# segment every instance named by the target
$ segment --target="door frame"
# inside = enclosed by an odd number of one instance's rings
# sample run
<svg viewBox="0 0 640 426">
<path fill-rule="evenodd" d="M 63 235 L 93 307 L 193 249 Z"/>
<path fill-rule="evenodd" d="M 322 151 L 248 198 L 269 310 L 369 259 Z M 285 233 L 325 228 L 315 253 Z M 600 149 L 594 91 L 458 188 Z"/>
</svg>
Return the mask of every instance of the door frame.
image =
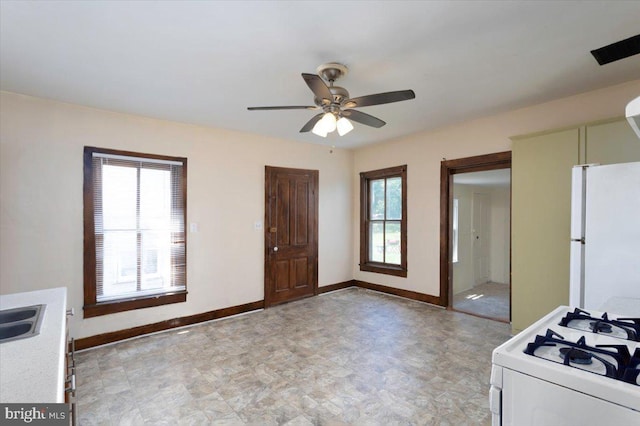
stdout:
<svg viewBox="0 0 640 426">
<path fill-rule="evenodd" d="M 314 270 L 313 277 L 313 296 L 318 295 L 318 233 L 319 211 L 319 170 L 290 168 L 271 166 L 265 165 L 265 181 L 264 186 L 265 196 L 263 229 L 264 233 L 264 266 L 263 270 L 264 278 L 264 308 L 283 303 L 295 300 L 293 299 L 282 302 L 274 302 L 271 297 L 269 278 L 270 253 L 272 248 L 270 246 L 269 212 L 271 177 L 271 171 L 294 172 L 305 172 L 312 176 L 312 188 L 314 201 L 312 231 L 313 245 L 313 266 Z"/>
<path fill-rule="evenodd" d="M 494 153 L 457 159 L 441 161 L 440 196 L 440 294 L 437 304 L 451 310 L 452 292 L 451 279 L 453 275 L 453 266 L 451 260 L 452 243 L 451 239 L 453 195 L 453 175 L 461 173 L 484 171 L 511 168 L 512 158 L 511 151 Z M 509 258 L 509 279 L 510 301 L 511 306 L 511 248 Z"/>
</svg>

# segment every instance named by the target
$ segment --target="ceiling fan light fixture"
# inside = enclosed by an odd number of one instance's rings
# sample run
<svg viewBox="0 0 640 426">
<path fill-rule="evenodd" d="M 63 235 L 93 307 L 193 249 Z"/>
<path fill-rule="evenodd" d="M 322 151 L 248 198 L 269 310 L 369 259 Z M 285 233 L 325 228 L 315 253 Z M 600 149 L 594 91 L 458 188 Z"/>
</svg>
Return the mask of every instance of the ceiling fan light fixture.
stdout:
<svg viewBox="0 0 640 426">
<path fill-rule="evenodd" d="M 322 120 L 319 120 L 314 126 L 312 129 L 312 133 L 316 135 L 324 138 L 326 137 L 328 132 L 327 132 L 325 127 L 322 122 Z"/>
<path fill-rule="evenodd" d="M 323 128 L 327 131 L 325 132 L 328 133 L 332 132 L 336 130 L 336 116 L 331 112 L 326 112 L 322 118 L 319 123 L 322 123 Z"/>
<path fill-rule="evenodd" d="M 354 128 L 351 122 L 345 117 L 341 117 L 337 122 L 336 124 L 338 133 L 340 136 L 343 136 L 350 132 Z"/>
</svg>

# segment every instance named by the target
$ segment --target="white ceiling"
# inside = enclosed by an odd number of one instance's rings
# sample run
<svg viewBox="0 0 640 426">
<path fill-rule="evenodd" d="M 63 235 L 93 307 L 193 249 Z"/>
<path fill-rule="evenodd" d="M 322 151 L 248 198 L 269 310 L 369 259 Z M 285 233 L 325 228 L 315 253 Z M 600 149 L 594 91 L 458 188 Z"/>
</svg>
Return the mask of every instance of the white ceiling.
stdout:
<svg viewBox="0 0 640 426">
<path fill-rule="evenodd" d="M 637 34 L 640 29 L 640 1 L 303 1 L 230 1 L 58 1 L 36 2 L 0 1 L 0 89 L 94 107 L 207 126 L 240 130 L 286 139 L 353 148 L 640 78 L 640 55 L 599 67 L 589 51 Z M 312 105 L 313 96 L 299 74 L 315 72 L 319 64 L 334 61 L 346 64 L 350 71 L 338 84 L 348 89 L 352 97 L 397 90 L 414 89 L 417 99 L 360 109 L 389 123 L 379 130 L 355 123 L 355 130 L 340 139 L 334 132 L 326 139 L 298 131 L 316 112 L 304 110 L 276 111 L 246 111 L 248 106 L 281 105 Z"/>
</svg>

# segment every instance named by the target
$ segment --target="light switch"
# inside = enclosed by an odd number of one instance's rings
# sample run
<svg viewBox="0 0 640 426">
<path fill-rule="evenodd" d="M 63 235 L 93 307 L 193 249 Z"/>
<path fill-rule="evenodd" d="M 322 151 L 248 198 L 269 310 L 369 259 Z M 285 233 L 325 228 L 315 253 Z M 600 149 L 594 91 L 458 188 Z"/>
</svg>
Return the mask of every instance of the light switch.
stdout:
<svg viewBox="0 0 640 426">
<path fill-rule="evenodd" d="M 194 222 L 190 223 L 190 231 L 191 233 L 195 233 L 198 232 L 198 224 Z"/>
<path fill-rule="evenodd" d="M 258 220 L 254 222 L 254 230 L 259 231 L 257 230 L 262 230 L 262 222 Z"/>
</svg>

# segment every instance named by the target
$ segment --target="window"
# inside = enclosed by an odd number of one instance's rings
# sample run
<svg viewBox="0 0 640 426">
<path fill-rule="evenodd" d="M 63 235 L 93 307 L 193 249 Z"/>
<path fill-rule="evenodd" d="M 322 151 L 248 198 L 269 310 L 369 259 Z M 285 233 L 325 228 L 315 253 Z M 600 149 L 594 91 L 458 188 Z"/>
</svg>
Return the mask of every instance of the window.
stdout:
<svg viewBox="0 0 640 426">
<path fill-rule="evenodd" d="M 452 262 L 457 264 L 458 260 L 458 236 L 459 234 L 458 229 L 459 225 L 458 212 L 458 204 L 459 200 L 457 198 L 453 198 L 452 221 Z"/>
<path fill-rule="evenodd" d="M 85 147 L 84 156 L 84 317 L 90 317 L 128 310 L 186 301 L 186 185 L 187 159 Z"/>
<path fill-rule="evenodd" d="M 361 173 L 361 226 L 360 257 L 360 270 L 365 271 L 382 273 L 405 277 L 407 276 L 407 229 L 406 196 L 407 187 L 406 182 L 407 167 L 407 165 Z"/>
</svg>

